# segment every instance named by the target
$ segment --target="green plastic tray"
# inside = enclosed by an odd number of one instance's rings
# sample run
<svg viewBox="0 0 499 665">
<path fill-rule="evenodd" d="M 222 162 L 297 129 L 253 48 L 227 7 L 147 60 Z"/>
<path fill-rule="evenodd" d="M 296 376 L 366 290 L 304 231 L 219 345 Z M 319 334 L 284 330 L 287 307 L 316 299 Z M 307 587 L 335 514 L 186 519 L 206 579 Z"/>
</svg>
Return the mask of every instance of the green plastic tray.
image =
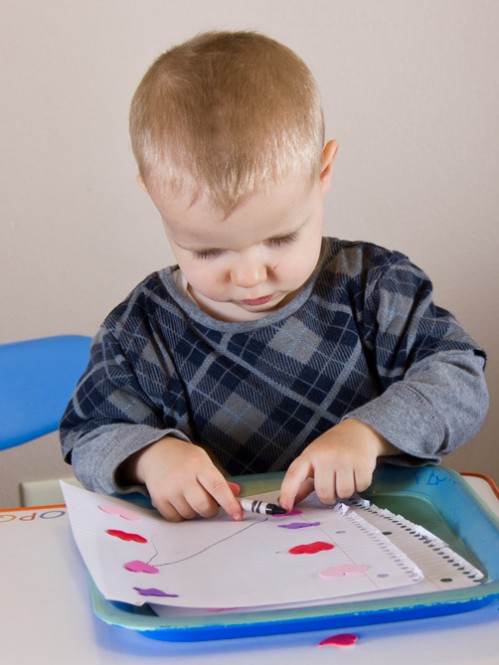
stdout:
<svg viewBox="0 0 499 665">
<path fill-rule="evenodd" d="M 390 598 L 346 602 L 302 608 L 249 611 L 245 613 L 217 615 L 209 614 L 199 616 L 171 618 L 158 617 L 146 606 L 139 607 L 107 601 L 89 580 L 93 611 L 104 622 L 139 632 L 154 639 L 179 642 L 281 634 L 406 620 L 465 612 L 484 606 L 499 598 L 499 520 L 476 495 L 458 473 L 441 467 L 426 467 L 415 469 L 385 466 L 377 470 L 372 487 L 363 496 L 376 504 L 423 526 L 446 542 L 455 551 L 481 570 L 486 576 L 481 583 L 471 588 Z M 242 486 L 242 495 L 257 494 L 279 488 L 283 474 L 263 474 L 231 478 Z"/>
</svg>

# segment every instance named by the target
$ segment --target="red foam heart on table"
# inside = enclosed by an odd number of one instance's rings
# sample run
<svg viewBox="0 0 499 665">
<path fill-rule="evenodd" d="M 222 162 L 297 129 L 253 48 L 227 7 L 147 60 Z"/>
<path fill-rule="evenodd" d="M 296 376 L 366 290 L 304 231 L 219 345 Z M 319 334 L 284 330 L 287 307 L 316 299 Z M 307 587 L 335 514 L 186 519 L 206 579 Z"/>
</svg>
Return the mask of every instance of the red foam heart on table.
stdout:
<svg viewBox="0 0 499 665">
<path fill-rule="evenodd" d="M 316 541 L 311 543 L 298 545 L 290 549 L 289 553 L 294 555 L 303 554 L 314 554 L 319 552 L 324 551 L 330 550 L 334 548 L 334 544 L 321 541 Z"/>
<path fill-rule="evenodd" d="M 358 635 L 351 634 L 345 633 L 347 634 L 340 634 L 329 637 L 319 642 L 319 646 L 328 646 L 345 647 L 352 646 L 356 643 L 358 639 Z"/>
<path fill-rule="evenodd" d="M 127 532 L 120 530 L 110 529 L 105 532 L 110 535 L 118 538 L 122 540 L 140 543 L 147 543 L 147 539 L 137 534 Z"/>
</svg>

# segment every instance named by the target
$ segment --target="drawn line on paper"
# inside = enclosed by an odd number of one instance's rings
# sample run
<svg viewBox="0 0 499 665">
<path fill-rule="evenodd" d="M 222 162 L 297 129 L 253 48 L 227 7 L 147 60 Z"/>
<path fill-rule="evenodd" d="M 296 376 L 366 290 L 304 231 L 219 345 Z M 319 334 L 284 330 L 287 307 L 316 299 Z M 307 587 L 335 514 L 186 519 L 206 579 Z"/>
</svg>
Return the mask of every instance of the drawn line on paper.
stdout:
<svg viewBox="0 0 499 665">
<path fill-rule="evenodd" d="M 251 523 L 238 531 L 237 532 L 216 541 L 200 550 L 177 560 L 154 565 L 156 567 L 171 566 L 188 560 L 197 557 L 210 549 L 239 535 L 250 528 L 258 524 L 262 524 L 268 520 L 264 519 L 251 522 Z M 151 538 L 151 543 L 156 553 L 146 562 L 149 564 L 160 554 L 154 544 L 154 537 Z"/>
</svg>

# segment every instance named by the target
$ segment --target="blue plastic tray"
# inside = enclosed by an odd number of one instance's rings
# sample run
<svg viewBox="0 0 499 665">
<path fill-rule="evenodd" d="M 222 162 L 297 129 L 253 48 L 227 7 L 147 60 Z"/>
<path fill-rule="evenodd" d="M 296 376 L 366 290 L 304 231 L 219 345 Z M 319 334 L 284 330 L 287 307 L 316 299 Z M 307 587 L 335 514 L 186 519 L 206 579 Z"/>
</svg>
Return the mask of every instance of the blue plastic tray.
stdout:
<svg viewBox="0 0 499 665">
<path fill-rule="evenodd" d="M 480 500 L 458 473 L 441 467 L 425 467 L 417 470 L 395 467 L 382 467 L 376 472 L 373 484 L 364 496 L 380 507 L 385 507 L 428 529 L 447 542 L 449 546 L 485 573 L 485 580 L 474 587 L 457 590 L 366 601 L 353 601 L 303 608 L 250 611 L 246 613 L 169 618 L 158 617 L 146 606 L 139 607 L 106 601 L 90 579 L 92 604 L 95 614 L 106 623 L 133 630 L 155 639 L 175 642 L 222 639 L 291 633 L 310 630 L 331 629 L 460 613 L 479 608 L 499 598 L 499 520 Z M 255 494 L 279 488 L 283 474 L 264 474 L 234 478 L 242 487 L 242 494 Z"/>
</svg>

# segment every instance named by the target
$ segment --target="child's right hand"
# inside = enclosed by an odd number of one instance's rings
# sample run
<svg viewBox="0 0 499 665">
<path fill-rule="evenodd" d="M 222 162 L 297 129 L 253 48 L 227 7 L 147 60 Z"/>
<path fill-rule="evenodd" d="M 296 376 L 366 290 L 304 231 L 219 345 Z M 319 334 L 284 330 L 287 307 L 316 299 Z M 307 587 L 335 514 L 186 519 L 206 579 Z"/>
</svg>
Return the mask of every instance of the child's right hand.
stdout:
<svg viewBox="0 0 499 665">
<path fill-rule="evenodd" d="M 235 520 L 242 520 L 243 512 L 227 481 L 211 460 L 207 453 L 200 447 L 173 437 L 165 437 L 145 448 L 127 461 L 125 473 L 128 482 L 132 479 L 147 486 L 154 507 L 169 521 L 181 521 L 199 516 L 212 517 L 218 513 L 220 506 Z"/>
</svg>

